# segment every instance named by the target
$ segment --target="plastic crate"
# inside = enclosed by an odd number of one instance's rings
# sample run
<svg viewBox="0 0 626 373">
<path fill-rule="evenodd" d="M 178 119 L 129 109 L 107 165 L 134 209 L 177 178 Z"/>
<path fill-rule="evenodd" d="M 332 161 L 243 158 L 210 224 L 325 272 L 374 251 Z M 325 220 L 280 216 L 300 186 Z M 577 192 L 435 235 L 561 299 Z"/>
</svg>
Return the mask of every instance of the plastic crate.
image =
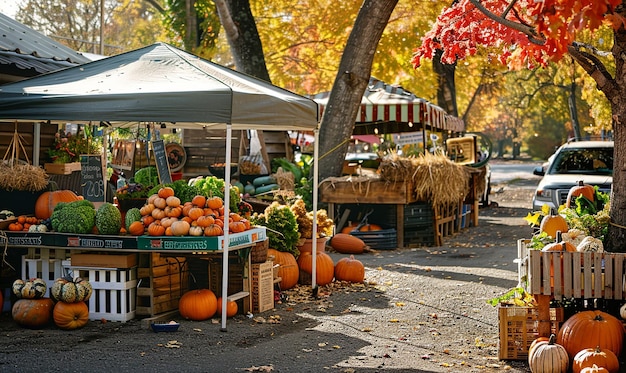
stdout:
<svg viewBox="0 0 626 373">
<path fill-rule="evenodd" d="M 539 323 L 537 307 L 498 306 L 499 330 L 499 359 L 504 360 L 524 360 L 528 358 L 528 351 L 531 343 L 538 337 L 538 327 Z M 550 319 L 551 333 L 557 334 L 560 326 L 560 323 L 564 321 L 564 312 L 563 308 L 550 308 Z"/>
<path fill-rule="evenodd" d="M 89 309 L 89 316 L 90 320 L 100 320 L 105 319 L 109 321 L 119 321 L 124 322 L 134 318 L 136 311 L 136 303 L 137 281 L 136 268 L 123 269 L 78 267 L 70 267 L 74 279 L 80 277 L 89 281 L 93 288 L 93 293 L 90 299 L 87 301 Z"/>
<path fill-rule="evenodd" d="M 397 249 L 397 234 L 396 229 L 383 229 L 379 230 L 360 232 L 350 232 L 350 234 L 361 239 L 365 244 L 374 249 Z"/>
</svg>

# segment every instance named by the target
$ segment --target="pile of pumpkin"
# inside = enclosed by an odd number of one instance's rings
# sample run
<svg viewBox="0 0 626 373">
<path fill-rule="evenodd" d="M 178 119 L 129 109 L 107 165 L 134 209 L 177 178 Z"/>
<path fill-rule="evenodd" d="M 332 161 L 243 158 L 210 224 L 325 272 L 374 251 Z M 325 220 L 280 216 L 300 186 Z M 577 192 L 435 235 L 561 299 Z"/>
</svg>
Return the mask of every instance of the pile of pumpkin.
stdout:
<svg viewBox="0 0 626 373">
<path fill-rule="evenodd" d="M 53 320 L 56 326 L 65 330 L 73 330 L 85 326 L 89 320 L 89 310 L 86 302 L 91 297 L 93 290 L 91 284 L 87 280 L 80 278 L 74 279 L 65 277 L 56 279 L 50 289 L 50 298 L 45 297 L 48 290 L 46 282 L 40 278 L 33 278 L 28 280 L 16 279 L 12 285 L 12 292 L 18 300 L 14 304 L 12 308 L 12 316 L 14 321 L 24 327 L 35 329 L 43 328 Z"/>
<path fill-rule="evenodd" d="M 127 233 L 137 236 L 146 233 L 151 236 L 220 236 L 224 234 L 224 228 L 228 229 L 230 233 L 239 233 L 251 229 L 251 223 L 245 216 L 232 212 L 226 217 L 224 211 L 224 200 L 220 197 L 206 197 L 202 195 L 197 195 L 189 202 L 182 204 L 180 199 L 176 196 L 173 187 L 161 187 L 157 193 L 148 197 L 145 205 L 139 209 L 133 208 L 126 212 L 125 221 Z"/>
<path fill-rule="evenodd" d="M 528 354 L 528 361 L 531 372 L 536 373 L 567 373 L 571 365 L 572 373 L 620 373 L 619 357 L 621 352 L 625 330 L 621 321 L 610 314 L 597 310 L 589 310 L 576 313 L 564 322 L 557 335 L 538 338 L 531 343 Z"/>
</svg>

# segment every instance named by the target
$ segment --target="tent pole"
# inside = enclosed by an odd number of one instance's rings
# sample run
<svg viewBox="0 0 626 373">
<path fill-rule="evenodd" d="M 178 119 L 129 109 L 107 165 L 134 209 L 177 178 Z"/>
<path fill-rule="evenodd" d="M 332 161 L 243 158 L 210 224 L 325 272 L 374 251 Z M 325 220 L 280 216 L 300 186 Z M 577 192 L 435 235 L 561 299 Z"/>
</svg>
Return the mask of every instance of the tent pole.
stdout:
<svg viewBox="0 0 626 373">
<path fill-rule="evenodd" d="M 41 127 L 41 123 L 39 122 L 35 122 L 34 124 L 33 143 L 33 153 L 32 157 L 33 157 L 32 165 L 35 166 L 39 166 L 40 152 L 40 145 Z"/>
<path fill-rule="evenodd" d="M 227 122 L 226 135 L 226 150 L 225 169 L 224 206 L 224 242 L 222 268 L 222 288 L 221 297 L 222 309 L 223 311 L 221 317 L 221 331 L 226 331 L 227 312 L 228 282 L 229 249 L 229 239 L 228 218 L 230 211 L 230 191 L 231 169 L 232 129 L 232 124 Z"/>
<path fill-rule="evenodd" d="M 317 253 L 317 219 L 318 197 L 318 184 L 319 180 L 318 163 L 319 139 L 319 130 L 317 127 L 314 131 L 314 150 L 313 173 L 313 210 L 312 243 L 312 290 L 314 295 L 317 295 L 316 263 Z"/>
</svg>

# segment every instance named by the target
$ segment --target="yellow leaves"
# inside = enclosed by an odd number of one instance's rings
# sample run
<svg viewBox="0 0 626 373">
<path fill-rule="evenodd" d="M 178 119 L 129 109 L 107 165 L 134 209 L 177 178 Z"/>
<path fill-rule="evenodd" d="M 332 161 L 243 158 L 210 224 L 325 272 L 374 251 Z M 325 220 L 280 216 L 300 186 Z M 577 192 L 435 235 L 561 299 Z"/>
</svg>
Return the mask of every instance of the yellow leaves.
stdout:
<svg viewBox="0 0 626 373">
<path fill-rule="evenodd" d="M 543 216 L 538 212 L 532 213 L 530 211 L 524 219 L 529 225 L 534 226 L 539 226 L 540 224 L 540 220 L 541 220 Z"/>
</svg>

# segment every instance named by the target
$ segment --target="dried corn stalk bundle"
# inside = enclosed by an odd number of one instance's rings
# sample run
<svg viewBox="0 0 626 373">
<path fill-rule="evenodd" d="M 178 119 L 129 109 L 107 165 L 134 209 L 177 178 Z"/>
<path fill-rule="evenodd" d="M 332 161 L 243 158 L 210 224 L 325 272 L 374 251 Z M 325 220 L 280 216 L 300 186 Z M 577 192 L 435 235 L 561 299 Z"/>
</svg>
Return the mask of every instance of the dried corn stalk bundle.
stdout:
<svg viewBox="0 0 626 373">
<path fill-rule="evenodd" d="M 271 175 L 276 179 L 276 182 L 279 186 L 281 190 L 295 190 L 295 177 L 293 173 L 288 171 L 284 171 L 281 166 L 275 171 L 277 172 Z"/>
<path fill-rule="evenodd" d="M 440 153 L 433 155 L 429 153 L 417 157 L 403 158 L 394 153 L 383 160 L 379 167 L 381 179 L 395 182 L 402 181 L 412 183 L 417 200 L 428 201 L 434 206 L 456 203 L 466 196 L 469 186 L 469 173 L 466 167 L 456 164 Z"/>
<path fill-rule="evenodd" d="M 46 188 L 48 184 L 48 176 L 44 170 L 40 167 L 24 164 L 14 164 L 7 162 L 0 162 L 0 188 L 9 191 L 28 191 L 33 192 L 40 191 Z"/>
</svg>

